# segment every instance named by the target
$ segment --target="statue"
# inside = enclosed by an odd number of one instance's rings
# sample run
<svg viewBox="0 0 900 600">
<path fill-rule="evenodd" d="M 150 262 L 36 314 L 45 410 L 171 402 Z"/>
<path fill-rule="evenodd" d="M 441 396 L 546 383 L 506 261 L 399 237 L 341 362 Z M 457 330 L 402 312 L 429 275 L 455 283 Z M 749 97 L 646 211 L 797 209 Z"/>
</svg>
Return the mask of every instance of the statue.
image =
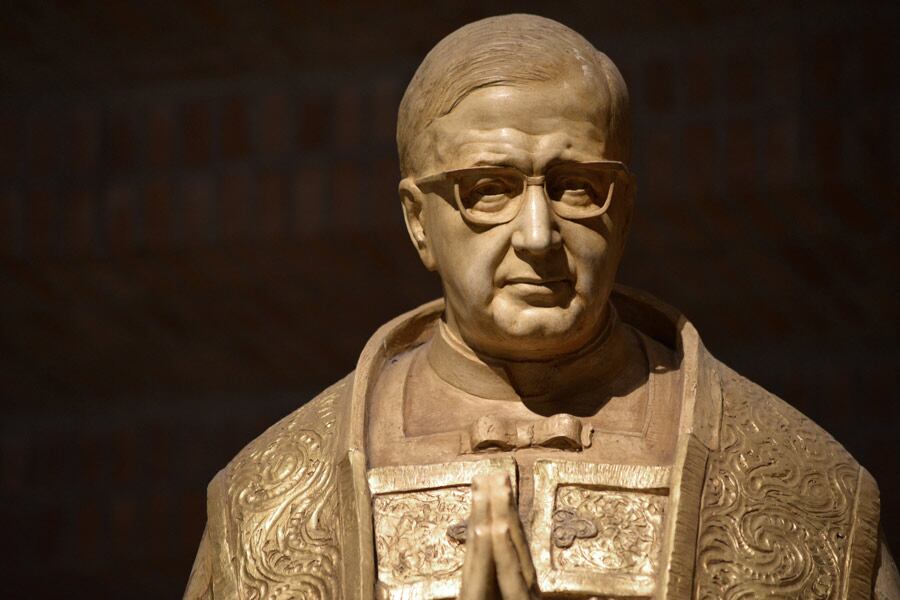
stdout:
<svg viewBox="0 0 900 600">
<path fill-rule="evenodd" d="M 377 331 L 360 354 L 357 369 L 250 442 L 212 481 L 208 489 L 208 520 L 185 596 L 188 600 L 484 598 L 900 598 L 897 569 L 879 532 L 879 492 L 874 479 L 833 438 L 784 402 L 712 358 L 686 317 L 644 292 L 613 285 L 632 215 L 637 180 L 629 168 L 629 107 L 626 86 L 614 64 L 578 34 L 553 20 L 512 14 L 472 23 L 448 36 L 427 55 L 404 94 L 399 113 L 400 194 L 409 235 L 425 267 L 440 274 L 445 297 L 400 316 Z"/>
</svg>

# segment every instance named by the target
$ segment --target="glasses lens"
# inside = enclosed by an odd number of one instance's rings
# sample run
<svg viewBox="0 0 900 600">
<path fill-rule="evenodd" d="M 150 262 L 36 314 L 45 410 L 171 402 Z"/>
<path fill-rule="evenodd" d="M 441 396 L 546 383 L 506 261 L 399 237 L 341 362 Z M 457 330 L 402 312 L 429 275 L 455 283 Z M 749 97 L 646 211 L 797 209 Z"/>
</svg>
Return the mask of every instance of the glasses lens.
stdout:
<svg viewBox="0 0 900 600">
<path fill-rule="evenodd" d="M 599 216 L 607 210 L 615 184 L 621 172 L 619 168 L 602 166 L 586 166 L 574 164 L 556 167 L 548 174 L 546 188 L 557 214 L 566 218 L 589 218 Z"/>
<path fill-rule="evenodd" d="M 505 222 L 511 219 L 517 211 L 517 201 L 522 197 L 524 181 L 521 174 L 513 170 L 489 168 L 490 169 L 475 169 L 458 173 L 456 177 L 456 185 L 461 210 L 465 211 L 467 218 L 475 222 L 488 224 Z"/>
</svg>

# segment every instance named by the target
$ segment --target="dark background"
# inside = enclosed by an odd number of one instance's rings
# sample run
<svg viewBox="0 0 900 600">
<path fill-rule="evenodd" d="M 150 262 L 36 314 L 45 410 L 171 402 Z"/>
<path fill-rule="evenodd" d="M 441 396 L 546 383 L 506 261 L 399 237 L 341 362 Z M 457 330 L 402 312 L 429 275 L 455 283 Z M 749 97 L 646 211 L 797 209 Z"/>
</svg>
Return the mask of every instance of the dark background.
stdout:
<svg viewBox="0 0 900 600">
<path fill-rule="evenodd" d="M 2 398 L 0 497 L 3 509 L 4 597 L 180 598 L 203 526 L 205 486 L 216 470 L 265 427 L 353 368 L 360 348 L 379 323 L 440 294 L 437 280 L 422 269 L 405 235 L 395 191 L 398 178 L 393 136 L 398 101 L 419 60 L 441 37 L 470 20 L 519 10 L 554 17 L 582 32 L 620 66 L 632 92 L 635 128 L 633 167 L 640 179 L 637 215 L 620 279 L 672 302 L 693 319 L 713 354 L 794 404 L 834 434 L 881 482 L 884 526 L 896 549 L 900 543 L 900 481 L 896 248 L 900 151 L 899 7 L 886 2 L 601 2 L 335 3 L 205 1 L 141 3 L 56 1 L 5 6 L 0 25 L 0 390 Z"/>
</svg>

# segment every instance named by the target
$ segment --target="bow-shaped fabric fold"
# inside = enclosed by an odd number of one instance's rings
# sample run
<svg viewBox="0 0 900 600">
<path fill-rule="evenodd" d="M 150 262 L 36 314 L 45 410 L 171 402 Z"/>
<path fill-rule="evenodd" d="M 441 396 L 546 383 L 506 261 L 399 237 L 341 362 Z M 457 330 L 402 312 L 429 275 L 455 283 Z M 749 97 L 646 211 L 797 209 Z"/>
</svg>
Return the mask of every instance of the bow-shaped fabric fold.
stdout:
<svg viewBox="0 0 900 600">
<path fill-rule="evenodd" d="M 589 424 L 583 424 L 578 418 L 568 414 L 558 414 L 543 419 L 532 421 L 505 419 L 487 415 L 479 417 L 470 427 L 468 433 L 468 452 L 508 451 L 521 448 L 536 447 L 550 448 L 569 451 L 579 451 L 590 446 L 593 427 Z"/>
</svg>

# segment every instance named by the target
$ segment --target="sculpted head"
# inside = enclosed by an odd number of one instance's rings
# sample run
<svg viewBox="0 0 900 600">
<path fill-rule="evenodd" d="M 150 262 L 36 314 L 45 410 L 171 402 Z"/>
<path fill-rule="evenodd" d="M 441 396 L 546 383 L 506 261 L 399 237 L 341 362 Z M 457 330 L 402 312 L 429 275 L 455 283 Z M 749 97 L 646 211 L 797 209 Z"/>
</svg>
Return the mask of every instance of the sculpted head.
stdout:
<svg viewBox="0 0 900 600">
<path fill-rule="evenodd" d="M 608 303 L 630 223 L 635 183 L 627 168 L 630 138 L 627 89 L 615 65 L 580 35 L 553 20 L 528 15 L 511 15 L 474 22 L 447 36 L 426 56 L 408 87 L 400 106 L 397 136 L 402 178 L 399 189 L 409 234 L 425 266 L 441 275 L 446 301 L 445 319 L 450 330 L 479 353 L 508 360 L 546 360 L 577 351 L 598 336 L 609 314 Z"/>
</svg>

